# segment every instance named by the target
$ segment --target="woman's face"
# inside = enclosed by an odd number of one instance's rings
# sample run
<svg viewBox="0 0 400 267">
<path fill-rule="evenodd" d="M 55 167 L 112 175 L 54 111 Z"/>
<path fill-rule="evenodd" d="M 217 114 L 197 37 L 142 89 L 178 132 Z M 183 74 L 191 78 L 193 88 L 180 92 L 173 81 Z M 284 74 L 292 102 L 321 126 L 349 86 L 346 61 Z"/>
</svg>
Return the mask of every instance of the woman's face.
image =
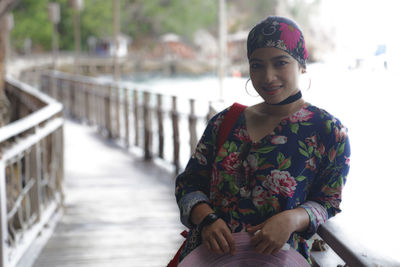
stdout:
<svg viewBox="0 0 400 267">
<path fill-rule="evenodd" d="M 249 63 L 250 75 L 253 85 L 256 90 L 266 103 L 271 104 L 275 104 L 284 100 L 298 91 L 298 85 L 300 73 L 304 70 L 294 58 L 284 51 L 280 49 L 269 47 L 265 48 L 260 48 L 255 50 L 250 56 Z"/>
</svg>

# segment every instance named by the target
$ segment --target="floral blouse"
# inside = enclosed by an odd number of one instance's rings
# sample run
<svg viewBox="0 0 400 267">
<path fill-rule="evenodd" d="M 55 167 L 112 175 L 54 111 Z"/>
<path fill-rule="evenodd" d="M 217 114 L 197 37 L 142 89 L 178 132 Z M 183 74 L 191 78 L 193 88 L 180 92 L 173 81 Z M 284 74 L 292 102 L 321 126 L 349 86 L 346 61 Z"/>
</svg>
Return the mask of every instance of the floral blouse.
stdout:
<svg viewBox="0 0 400 267">
<path fill-rule="evenodd" d="M 241 114 L 217 155 L 216 154 L 216 143 L 219 127 L 228 109 L 217 114 L 210 120 L 195 150 L 184 171 L 176 178 L 176 198 L 180 211 L 182 223 L 190 229 L 186 245 L 181 254 L 182 259 L 201 243 L 201 236 L 189 219 L 192 208 L 199 203 L 207 202 L 226 223 L 233 233 L 245 231 L 246 227 L 260 224 L 272 216 L 282 211 L 301 207 L 306 210 L 310 218 L 310 224 L 306 231 L 293 233 L 287 242 L 310 262 L 310 246 L 307 241 L 316 231 L 319 225 L 340 211 L 341 194 L 349 169 L 350 148 L 346 128 L 334 117 L 325 111 L 307 103 L 293 115 L 283 119 L 271 134 L 267 135 L 257 142 L 252 142 L 247 131 L 244 113 Z"/>
</svg>

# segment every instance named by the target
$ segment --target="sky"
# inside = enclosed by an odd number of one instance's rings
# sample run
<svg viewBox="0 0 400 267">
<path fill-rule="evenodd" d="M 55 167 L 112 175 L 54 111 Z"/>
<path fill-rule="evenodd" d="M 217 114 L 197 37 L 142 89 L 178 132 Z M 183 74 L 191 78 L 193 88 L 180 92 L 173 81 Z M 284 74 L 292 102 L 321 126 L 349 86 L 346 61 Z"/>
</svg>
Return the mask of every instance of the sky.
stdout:
<svg viewBox="0 0 400 267">
<path fill-rule="evenodd" d="M 337 27 L 337 40 L 342 47 L 349 47 L 356 51 L 364 53 L 379 44 L 392 44 L 400 41 L 399 35 L 397 34 L 396 25 L 399 25 L 398 20 L 398 12 L 400 5 L 400 1 L 392 0 L 339 0 L 322 0 L 322 18 L 327 21 L 333 24 Z"/>
</svg>

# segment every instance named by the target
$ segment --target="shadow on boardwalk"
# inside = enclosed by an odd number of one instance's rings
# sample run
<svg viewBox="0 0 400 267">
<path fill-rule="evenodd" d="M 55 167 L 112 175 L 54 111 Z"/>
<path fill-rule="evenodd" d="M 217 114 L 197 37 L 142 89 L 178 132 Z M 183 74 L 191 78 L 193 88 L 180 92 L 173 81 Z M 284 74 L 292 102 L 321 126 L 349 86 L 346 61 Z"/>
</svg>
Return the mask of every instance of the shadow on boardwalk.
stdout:
<svg viewBox="0 0 400 267">
<path fill-rule="evenodd" d="M 34 267 L 81 266 L 165 266 L 176 251 L 183 240 L 179 234 L 183 229 L 179 221 L 179 212 L 175 202 L 174 193 L 174 178 L 172 174 L 150 162 L 145 162 L 115 145 L 106 141 L 96 133 L 94 129 L 66 120 L 65 131 L 65 197 L 65 207 L 63 216 L 56 227 L 52 236 L 35 262 Z"/>
</svg>

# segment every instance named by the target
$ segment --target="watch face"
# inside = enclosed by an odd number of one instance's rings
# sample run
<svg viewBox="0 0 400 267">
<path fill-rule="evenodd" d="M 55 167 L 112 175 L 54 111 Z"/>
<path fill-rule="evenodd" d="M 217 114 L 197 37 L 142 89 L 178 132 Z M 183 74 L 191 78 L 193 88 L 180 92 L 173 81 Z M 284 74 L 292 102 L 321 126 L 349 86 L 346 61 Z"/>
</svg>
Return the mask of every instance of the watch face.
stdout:
<svg viewBox="0 0 400 267">
<path fill-rule="evenodd" d="M 218 219 L 218 216 L 217 215 L 213 213 L 214 214 L 210 214 L 210 219 L 214 220 L 214 221 Z"/>
</svg>

